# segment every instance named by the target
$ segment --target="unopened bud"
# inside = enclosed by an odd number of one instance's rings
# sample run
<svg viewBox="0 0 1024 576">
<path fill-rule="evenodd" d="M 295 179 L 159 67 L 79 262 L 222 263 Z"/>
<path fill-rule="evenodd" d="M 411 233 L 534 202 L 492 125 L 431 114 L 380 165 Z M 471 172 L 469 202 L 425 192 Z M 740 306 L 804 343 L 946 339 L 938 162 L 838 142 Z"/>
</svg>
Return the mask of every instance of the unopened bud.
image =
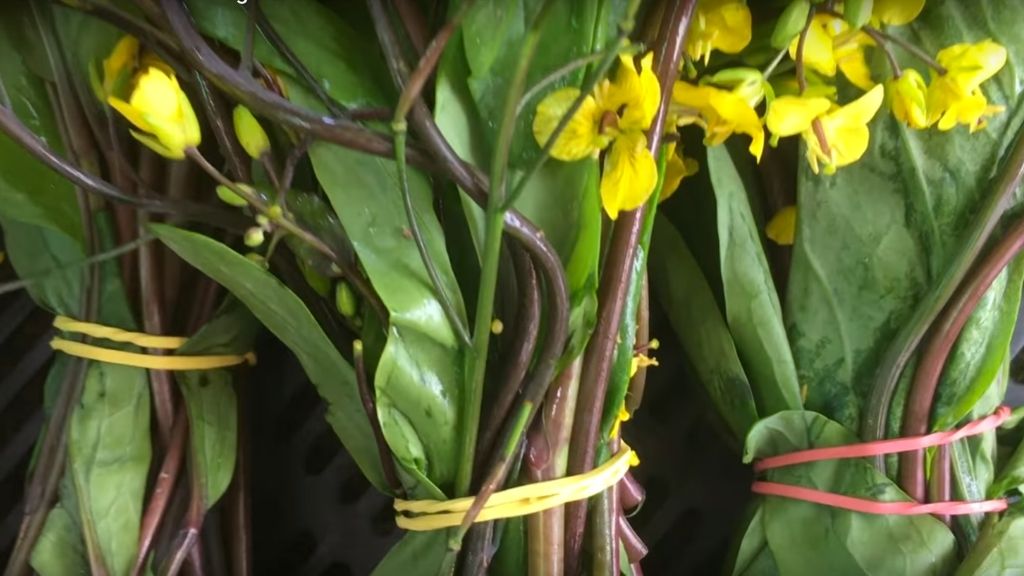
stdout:
<svg viewBox="0 0 1024 576">
<path fill-rule="evenodd" d="M 264 241 L 264 232 L 262 228 L 258 227 L 251 227 L 244 233 L 244 244 L 251 248 L 259 247 Z"/>
<path fill-rule="evenodd" d="M 356 314 L 357 308 L 357 302 L 356 297 L 349 284 L 344 281 L 340 281 L 336 284 L 335 291 L 335 304 L 338 311 L 343 317 L 350 318 Z"/>
<path fill-rule="evenodd" d="M 243 207 L 247 205 L 247 201 L 228 187 L 223 185 L 218 185 L 216 188 L 216 193 L 219 199 L 229 205 L 237 207 Z"/>
<path fill-rule="evenodd" d="M 234 127 L 237 138 L 248 155 L 254 159 L 258 159 L 270 150 L 269 138 L 262 127 L 253 115 L 246 107 L 239 105 L 234 108 L 233 118 Z"/>
<path fill-rule="evenodd" d="M 785 9 L 780 16 L 773 31 L 771 38 L 771 46 L 780 50 L 788 46 L 794 37 L 800 33 L 806 24 L 810 8 L 810 2 L 807 0 L 793 0 Z"/>
<path fill-rule="evenodd" d="M 490 328 L 491 332 L 495 335 L 499 335 L 503 333 L 504 327 L 503 322 L 499 319 L 495 318 L 492 322 Z"/>
</svg>

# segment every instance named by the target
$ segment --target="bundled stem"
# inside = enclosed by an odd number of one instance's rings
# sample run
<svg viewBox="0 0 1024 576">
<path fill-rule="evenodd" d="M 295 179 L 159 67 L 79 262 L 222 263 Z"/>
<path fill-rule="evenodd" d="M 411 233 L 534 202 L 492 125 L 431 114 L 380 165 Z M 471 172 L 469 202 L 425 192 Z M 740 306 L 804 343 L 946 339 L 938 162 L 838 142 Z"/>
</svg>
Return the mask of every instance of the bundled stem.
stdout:
<svg viewBox="0 0 1024 576">
<path fill-rule="evenodd" d="M 598 300 L 599 304 L 597 325 L 584 356 L 578 413 L 574 422 L 568 474 L 583 474 L 594 466 L 598 433 L 618 334 L 627 293 L 630 286 L 637 247 L 643 225 L 646 207 L 642 206 L 636 210 L 622 214 L 615 225 L 599 288 Z M 696 4 L 696 0 L 683 0 L 672 3 L 671 16 L 665 22 L 666 42 L 656 49 L 657 74 L 662 90 L 661 103 L 648 135 L 648 148 L 656 154 L 660 146 L 672 90 L 687 32 Z M 587 505 L 585 501 L 567 505 L 566 536 L 566 572 L 575 575 L 580 569 L 584 527 Z"/>
</svg>

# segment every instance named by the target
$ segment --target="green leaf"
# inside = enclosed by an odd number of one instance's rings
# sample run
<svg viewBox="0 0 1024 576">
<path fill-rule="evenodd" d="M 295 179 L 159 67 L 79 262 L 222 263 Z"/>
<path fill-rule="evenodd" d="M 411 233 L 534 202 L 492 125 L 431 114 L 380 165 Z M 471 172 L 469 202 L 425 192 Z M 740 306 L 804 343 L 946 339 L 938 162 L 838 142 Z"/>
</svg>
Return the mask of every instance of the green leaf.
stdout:
<svg viewBox="0 0 1024 576">
<path fill-rule="evenodd" d="M 764 251 L 761 231 L 755 222 L 744 184 L 726 146 L 708 148 L 707 163 L 717 203 L 719 250 L 725 301 L 726 318 L 745 370 L 750 375 L 751 386 L 761 413 L 765 415 L 788 409 L 797 409 L 802 405 L 796 371 L 783 323 L 781 308 Z"/>
<path fill-rule="evenodd" d="M 69 471 L 73 477 L 83 523 L 83 530 L 93 531 L 105 564 L 112 574 L 120 575 L 129 573 L 135 557 L 151 453 L 149 438 L 150 412 L 148 378 L 144 369 L 103 363 L 89 363 L 81 399 L 71 419 L 68 440 Z"/>
<path fill-rule="evenodd" d="M 659 217 L 654 227 L 649 269 L 652 285 L 689 360 L 694 366 L 698 378 L 737 442 L 741 441 L 757 419 L 757 413 L 747 377 L 740 362 L 733 339 L 699 267 L 678 233 L 666 219 Z"/>
<path fill-rule="evenodd" d="M 48 514 L 44 528 L 32 553 L 30 565 L 40 576 L 70 576 L 88 574 L 89 566 L 78 526 L 59 502 Z"/>
<path fill-rule="evenodd" d="M 843 11 L 844 19 L 848 22 L 851 28 L 859 28 L 867 24 L 870 19 L 873 7 L 873 0 L 845 0 Z"/>
<path fill-rule="evenodd" d="M 438 574 L 447 548 L 448 530 L 437 530 L 423 532 L 408 532 L 390 549 L 385 557 L 372 573 L 372 576 L 407 576 L 411 574 Z"/>
<path fill-rule="evenodd" d="M 954 349 L 943 371 L 933 408 L 933 430 L 946 430 L 952 428 L 969 414 L 982 396 L 998 379 L 999 373 L 1009 353 L 1010 340 L 1015 326 L 1021 298 L 1021 285 L 1024 280 L 1024 259 L 1017 258 L 993 283 L 982 298 L 958 338 Z"/>
<path fill-rule="evenodd" d="M 1024 538 L 1024 516 L 1019 510 L 1009 512 L 997 521 L 989 523 L 983 531 L 977 545 L 970 550 L 956 571 L 955 576 L 1003 576 L 1024 574 L 1024 548 L 1019 544 Z"/>
<path fill-rule="evenodd" d="M 340 13 L 314 0 L 261 0 L 260 7 L 279 35 L 330 95 L 343 104 L 350 106 L 380 105 L 380 99 L 392 91 L 386 66 L 378 50 L 367 50 L 366 46 L 377 45 L 373 29 L 358 6 L 346 4 Z M 238 50 L 243 45 L 248 21 L 247 8 L 235 2 L 210 2 L 202 0 L 188 1 L 189 9 L 201 32 Z M 254 55 L 257 60 L 297 78 L 291 66 L 265 39 L 261 33 L 254 36 Z"/>
<path fill-rule="evenodd" d="M 762 499 L 754 500 L 754 511 L 739 546 L 731 573 L 735 576 L 778 576 L 779 572 L 767 540 L 763 522 L 764 511 Z"/>
<path fill-rule="evenodd" d="M 81 240 L 82 231 L 72 186 L 5 135 L 0 134 L 0 215 L 5 220 L 16 220 L 58 231 L 75 240 Z M 37 28 L 28 3 L 5 4 L 0 10 L 0 53 L 7 55 L 0 62 L 0 83 L 10 100 L 13 111 L 24 124 L 59 154 L 63 154 L 63 147 L 44 82 L 30 70 L 24 46 L 34 46 L 39 44 Z M 0 95 L 0 106 L 6 104 Z"/>
<path fill-rule="evenodd" d="M 312 382 L 327 404 L 327 420 L 369 481 L 381 491 L 387 492 L 372 431 L 361 403 L 353 370 L 335 348 L 298 297 L 266 270 L 222 244 L 205 236 L 165 225 L 153 224 L 149 229 L 179 256 L 226 288 L 247 306 L 251 312 L 295 354 Z"/>
<path fill-rule="evenodd" d="M 920 575 L 948 573 L 955 559 L 955 541 L 949 529 L 937 519 L 929 516 L 900 516 L 863 514 L 780 497 L 765 497 L 763 521 L 766 537 L 781 574 L 789 576 L 832 574 L 909 574 Z M 821 461 L 772 470 L 767 473 L 767 480 L 851 496 L 882 501 L 905 501 L 910 499 L 866 459 Z M 857 441 L 857 437 L 837 423 L 813 412 L 784 411 L 763 420 L 754 426 L 747 439 L 744 461 L 811 448 L 849 444 Z"/>
<path fill-rule="evenodd" d="M 234 474 L 238 433 L 237 426 L 237 401 L 233 385 L 232 369 L 176 372 L 176 378 L 185 401 L 189 419 L 189 436 L 192 449 L 191 463 L 200 481 L 205 506 L 208 510 L 225 492 Z M 260 325 L 238 300 L 229 299 L 214 318 L 204 326 L 178 350 L 176 354 L 243 354 L 249 352 Z"/>
<path fill-rule="evenodd" d="M 862 408 L 870 391 L 882 352 L 923 299 L 927 289 L 945 275 L 953 254 L 964 246 L 964 230 L 991 189 L 996 170 L 1024 117 L 1019 88 L 1024 81 L 1019 63 L 1024 62 L 1024 45 L 1009 40 L 1018 37 L 1015 25 L 1024 14 L 1024 5 L 1013 0 L 987 0 L 966 4 L 953 0 L 928 1 L 921 16 L 910 25 L 892 29 L 930 54 L 958 42 L 976 42 L 989 37 L 1006 42 L 1010 63 L 982 88 L 990 104 L 1006 106 L 1006 111 L 993 117 L 985 130 L 970 135 L 967 129 L 914 131 L 899 125 L 885 109 L 870 123 L 871 141 L 865 157 L 831 176 L 815 175 L 804 165 L 798 179 L 799 222 L 786 301 L 786 319 L 801 384 L 808 386 L 807 407 L 825 414 L 852 429 L 859 429 Z"/>
</svg>

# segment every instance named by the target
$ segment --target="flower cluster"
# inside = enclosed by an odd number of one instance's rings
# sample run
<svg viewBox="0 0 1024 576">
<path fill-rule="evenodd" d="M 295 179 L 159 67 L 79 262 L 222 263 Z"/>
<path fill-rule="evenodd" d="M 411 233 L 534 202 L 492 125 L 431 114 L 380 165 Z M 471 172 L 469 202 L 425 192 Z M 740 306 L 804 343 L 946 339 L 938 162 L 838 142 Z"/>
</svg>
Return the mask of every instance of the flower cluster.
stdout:
<svg viewBox="0 0 1024 576">
<path fill-rule="evenodd" d="M 749 152 L 760 162 L 766 139 L 775 147 L 781 138 L 800 136 L 812 171 L 830 174 L 859 160 L 869 148 L 871 122 L 886 101 L 897 120 L 915 129 L 937 128 L 946 131 L 963 124 L 972 132 L 984 127 L 987 119 L 1003 109 L 989 104 L 980 86 L 1006 65 L 1007 51 L 993 40 L 958 44 L 940 50 L 935 58 L 888 29 L 912 23 L 924 10 L 925 0 L 881 0 L 857 4 L 856 14 L 843 13 L 844 4 L 792 0 L 778 19 L 770 42 L 781 52 L 763 71 L 745 66 L 723 67 L 713 55 L 721 51 L 725 63 L 744 51 L 752 39 L 752 14 L 745 0 L 698 0 L 685 48 L 684 77 L 674 83 L 668 121 L 677 126 L 696 126 L 703 130 L 705 145 L 719 145 L 735 134 L 749 139 Z M 645 137 L 658 107 L 660 88 L 648 53 L 637 66 L 624 55 L 613 79 L 604 81 L 588 96 L 558 136 L 554 131 L 581 94 L 575 87 L 554 91 L 540 102 L 532 130 L 540 146 L 555 136 L 550 155 L 565 162 L 595 156 L 607 148 L 600 190 L 605 210 L 613 220 L 620 211 L 631 210 L 646 201 L 657 183 L 657 169 Z M 662 198 L 672 193 L 680 180 L 696 172 L 696 163 L 670 152 Z M 932 68 L 928 83 L 916 69 L 901 66 L 895 49 L 905 50 Z M 884 53 L 889 63 L 889 78 L 868 64 Z M 840 91 L 839 75 L 850 85 Z M 780 65 L 788 57 L 792 66 Z"/>
</svg>

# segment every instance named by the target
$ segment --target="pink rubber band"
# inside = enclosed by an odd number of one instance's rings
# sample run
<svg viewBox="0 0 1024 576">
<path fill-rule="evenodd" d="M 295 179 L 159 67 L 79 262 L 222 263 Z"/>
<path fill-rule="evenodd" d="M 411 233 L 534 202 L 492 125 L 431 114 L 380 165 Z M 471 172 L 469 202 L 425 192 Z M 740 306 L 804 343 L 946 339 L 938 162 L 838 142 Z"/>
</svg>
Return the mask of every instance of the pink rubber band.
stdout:
<svg viewBox="0 0 1024 576">
<path fill-rule="evenodd" d="M 955 501 L 926 503 L 908 502 L 884 502 L 847 496 L 793 485 L 762 481 L 755 481 L 752 486 L 752 491 L 759 494 L 799 500 L 863 513 L 885 515 L 920 515 L 925 514 L 956 515 L 980 513 L 999 512 L 1007 509 L 1009 502 L 1005 499 L 998 499 L 975 502 Z"/>
<path fill-rule="evenodd" d="M 759 472 L 808 462 L 866 457 L 905 452 L 948 444 L 961 439 L 996 429 L 1011 416 L 1011 408 L 1001 405 L 992 415 L 969 423 L 959 429 L 919 436 L 860 443 L 843 446 L 809 449 L 766 458 L 753 463 L 755 472 Z M 885 502 L 859 498 L 793 485 L 756 480 L 751 487 L 754 493 L 810 502 L 832 507 L 870 514 L 895 515 L 919 515 L 924 514 L 953 515 L 998 512 L 1008 509 L 1008 501 L 1004 498 L 974 502 L 958 501 L 924 503 L 912 502 Z"/>
<path fill-rule="evenodd" d="M 754 462 L 754 471 L 757 472 L 814 461 L 844 459 L 891 454 L 911 451 L 948 444 L 961 439 L 996 429 L 1006 421 L 1011 414 L 1011 408 L 1001 405 L 992 415 L 969 423 L 959 429 L 918 436 L 860 443 L 841 446 L 803 450 L 766 458 Z"/>
</svg>

